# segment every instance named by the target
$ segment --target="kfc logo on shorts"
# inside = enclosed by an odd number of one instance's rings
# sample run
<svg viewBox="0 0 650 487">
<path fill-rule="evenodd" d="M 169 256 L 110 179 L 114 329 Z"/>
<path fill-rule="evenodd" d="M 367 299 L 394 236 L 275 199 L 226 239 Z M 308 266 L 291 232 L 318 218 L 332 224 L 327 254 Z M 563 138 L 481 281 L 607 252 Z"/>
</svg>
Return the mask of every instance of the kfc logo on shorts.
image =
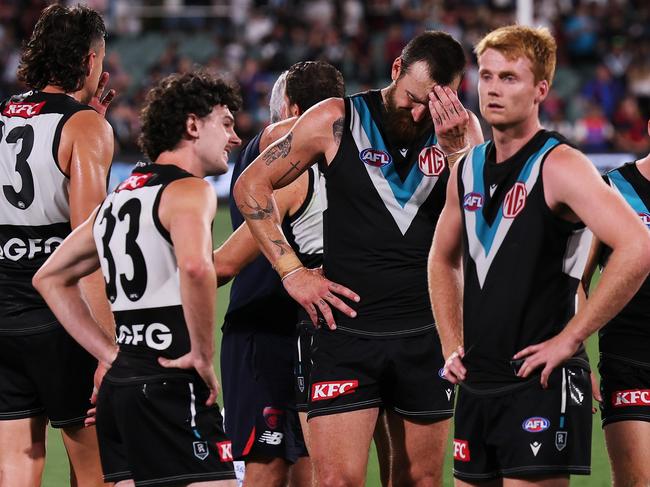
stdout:
<svg viewBox="0 0 650 487">
<path fill-rule="evenodd" d="M 232 450 L 232 445 L 231 441 L 225 441 L 221 442 L 217 442 L 216 445 L 219 456 L 221 462 L 226 462 L 233 461 Z"/>
<path fill-rule="evenodd" d="M 465 462 L 470 462 L 470 453 L 469 446 L 467 441 L 463 440 L 454 439 L 453 442 L 454 460 Z"/>
<path fill-rule="evenodd" d="M 281 423 L 284 412 L 283 410 L 271 407 L 265 407 L 263 410 L 263 416 L 266 423 L 269 428 L 274 430 L 278 428 Z"/>
<path fill-rule="evenodd" d="M 153 175 L 153 173 L 146 173 L 144 174 L 133 174 L 119 185 L 116 190 L 117 193 L 123 190 L 133 190 L 142 187 Z"/>
<path fill-rule="evenodd" d="M 445 167 L 445 157 L 443 152 L 435 146 L 429 146 L 424 148 L 423 148 L 418 157 L 418 164 L 420 171 L 427 177 L 438 176 L 442 173 Z"/>
<path fill-rule="evenodd" d="M 504 201 L 502 210 L 504 218 L 514 218 L 522 211 L 525 206 L 527 194 L 526 185 L 522 182 L 516 182 L 514 186 L 507 193 Z"/>
<path fill-rule="evenodd" d="M 358 385 L 358 380 L 348 380 L 346 381 L 339 381 L 321 382 L 312 384 L 312 389 L 311 400 L 314 401 L 329 399 L 355 392 Z"/>
<path fill-rule="evenodd" d="M 483 195 L 479 193 L 472 192 L 465 195 L 463 202 L 463 207 L 468 211 L 476 211 L 483 207 L 484 200 Z"/>
<path fill-rule="evenodd" d="M 44 101 L 39 103 L 29 103 L 11 102 L 7 104 L 2 112 L 4 116 L 11 117 L 15 116 L 23 118 L 30 118 L 40 113 L 42 109 L 46 102 Z"/>
<path fill-rule="evenodd" d="M 638 213 L 639 217 L 640 217 L 642 222 L 650 229 L 650 215 L 649 213 L 641 212 L 643 213 Z"/>
<path fill-rule="evenodd" d="M 360 153 L 360 157 L 363 162 L 371 166 L 376 167 L 382 167 L 387 165 L 391 163 L 392 161 L 391 155 L 384 151 L 371 148 L 367 148 Z"/>
<path fill-rule="evenodd" d="M 612 406 L 617 407 L 650 406 L 650 389 L 646 389 L 642 390 L 639 389 L 635 390 L 615 391 L 612 396 Z"/>
<path fill-rule="evenodd" d="M 543 417 L 532 417 L 525 420 L 522 424 L 522 429 L 528 432 L 533 433 L 538 433 L 547 430 L 550 426 L 550 421 Z"/>
</svg>

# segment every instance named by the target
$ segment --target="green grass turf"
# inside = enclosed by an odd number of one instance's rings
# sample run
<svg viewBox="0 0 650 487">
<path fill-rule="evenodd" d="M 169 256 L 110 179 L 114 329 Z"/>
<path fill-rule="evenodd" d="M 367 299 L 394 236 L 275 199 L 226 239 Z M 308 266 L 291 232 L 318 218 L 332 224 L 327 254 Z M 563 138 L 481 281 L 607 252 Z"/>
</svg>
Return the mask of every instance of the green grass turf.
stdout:
<svg viewBox="0 0 650 487">
<path fill-rule="evenodd" d="M 602 430 L 600 426 L 600 413 L 594 415 L 592 449 L 592 476 L 573 476 L 571 486 L 586 487 L 605 487 L 611 485 L 609 464 L 605 448 Z M 60 435 L 56 430 L 50 429 L 48 433 L 48 448 L 43 487 L 60 487 L 68 485 L 69 471 L 67 459 Z M 219 245 L 230 234 L 230 218 L 225 207 L 218 212 L 214 227 L 214 239 L 215 245 Z M 366 485 L 370 487 L 380 486 L 379 471 L 373 445 L 371 452 Z M 218 328 L 223 322 L 223 316 L 227 305 L 229 294 L 229 286 L 224 286 L 218 290 L 218 296 L 216 317 Z M 448 446 L 444 469 L 445 473 L 443 485 L 449 487 L 453 485 L 451 453 Z M 588 349 L 593 365 L 597 364 L 597 341 L 593 338 L 589 341 Z M 217 336 L 217 349 L 218 351 L 222 332 L 218 331 Z M 217 357 L 214 364 L 219 372 L 219 362 Z M 451 436 L 448 443 L 451 444 Z"/>
</svg>

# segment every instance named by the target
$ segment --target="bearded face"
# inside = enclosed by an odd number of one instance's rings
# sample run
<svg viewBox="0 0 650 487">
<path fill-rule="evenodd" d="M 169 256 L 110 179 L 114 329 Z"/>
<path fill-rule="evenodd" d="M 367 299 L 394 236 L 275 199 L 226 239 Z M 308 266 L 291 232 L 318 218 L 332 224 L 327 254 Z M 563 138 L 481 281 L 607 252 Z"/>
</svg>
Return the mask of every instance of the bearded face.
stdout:
<svg viewBox="0 0 650 487">
<path fill-rule="evenodd" d="M 399 108 L 395 101 L 395 92 L 397 88 L 397 84 L 393 84 L 386 90 L 386 112 L 384 121 L 384 125 L 392 141 L 401 146 L 408 146 L 423 136 L 424 134 L 433 130 L 433 122 L 428 112 L 428 107 L 425 108 L 427 112 L 420 122 L 415 122 L 410 108 Z"/>
</svg>

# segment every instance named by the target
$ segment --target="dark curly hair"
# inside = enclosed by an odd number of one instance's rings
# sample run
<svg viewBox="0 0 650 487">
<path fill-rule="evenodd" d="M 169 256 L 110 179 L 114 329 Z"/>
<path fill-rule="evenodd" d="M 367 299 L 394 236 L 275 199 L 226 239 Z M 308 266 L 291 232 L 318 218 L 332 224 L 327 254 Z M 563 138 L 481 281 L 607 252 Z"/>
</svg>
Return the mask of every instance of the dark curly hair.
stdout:
<svg viewBox="0 0 650 487">
<path fill-rule="evenodd" d="M 227 106 L 233 112 L 237 111 L 242 103 L 238 88 L 231 85 L 222 79 L 204 71 L 196 71 L 184 74 L 172 74 L 163 79 L 153 88 L 147 94 L 145 105 L 140 114 L 142 129 L 138 142 L 141 150 L 154 162 L 162 152 L 174 149 L 184 136 L 186 128 L 186 121 L 189 114 L 193 114 L 200 118 L 208 116 L 217 105 Z"/>
<path fill-rule="evenodd" d="M 335 67 L 324 61 L 305 61 L 296 63 L 289 68 L 286 77 L 286 83 L 285 92 L 290 104 L 296 104 L 302 113 L 317 103 L 331 97 L 343 97 L 345 93 L 344 80 L 341 74 Z"/>
<path fill-rule="evenodd" d="M 68 8 L 55 4 L 44 9 L 35 27 L 31 37 L 24 45 L 17 74 L 18 79 L 34 89 L 42 89 L 49 84 L 62 88 L 66 93 L 76 92 L 83 87 L 86 76 L 88 64 L 87 55 L 94 44 L 105 38 L 106 30 L 103 20 L 97 12 L 84 6 Z"/>
</svg>

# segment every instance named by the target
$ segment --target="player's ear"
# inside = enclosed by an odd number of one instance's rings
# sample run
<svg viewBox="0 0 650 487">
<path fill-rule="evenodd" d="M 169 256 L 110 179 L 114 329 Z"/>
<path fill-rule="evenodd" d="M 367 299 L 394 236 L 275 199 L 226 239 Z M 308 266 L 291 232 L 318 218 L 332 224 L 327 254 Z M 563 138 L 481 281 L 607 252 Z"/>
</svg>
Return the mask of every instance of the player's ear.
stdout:
<svg viewBox="0 0 650 487">
<path fill-rule="evenodd" d="M 400 76 L 401 75 L 402 63 L 401 57 L 397 57 L 393 62 L 391 70 L 391 77 L 392 81 L 396 81 Z"/>
<path fill-rule="evenodd" d="M 536 92 L 535 101 L 537 104 L 541 104 L 547 96 L 550 88 L 547 80 L 542 80 L 536 84 Z"/>
<path fill-rule="evenodd" d="M 86 76 L 90 76 L 94 66 L 96 54 L 94 50 L 91 49 L 88 54 L 86 60 Z"/>
<path fill-rule="evenodd" d="M 301 113 L 300 109 L 296 103 L 295 103 L 288 105 L 289 117 L 297 117 L 301 115 Z"/>
<path fill-rule="evenodd" d="M 187 117 L 185 125 L 186 129 L 186 135 L 191 139 L 198 138 L 199 132 L 199 118 L 195 114 L 191 113 Z"/>
</svg>

